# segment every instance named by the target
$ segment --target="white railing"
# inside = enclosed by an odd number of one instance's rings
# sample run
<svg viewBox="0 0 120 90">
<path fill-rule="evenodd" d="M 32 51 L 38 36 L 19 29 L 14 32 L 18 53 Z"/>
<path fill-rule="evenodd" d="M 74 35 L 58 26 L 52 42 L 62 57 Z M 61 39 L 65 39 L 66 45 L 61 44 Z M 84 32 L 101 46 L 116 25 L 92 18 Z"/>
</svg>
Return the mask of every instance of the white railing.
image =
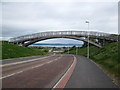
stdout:
<svg viewBox="0 0 120 90">
<path fill-rule="evenodd" d="M 28 40 L 38 38 L 52 36 L 50 37 L 55 36 L 62 36 L 62 35 L 66 36 L 70 35 L 77 36 L 82 36 L 86 37 L 89 33 L 90 36 L 94 36 L 98 37 L 102 36 L 106 37 L 110 36 L 110 34 L 98 32 L 88 31 L 55 31 L 53 32 L 43 32 L 34 34 L 21 36 L 19 37 L 12 38 L 8 41 L 12 42 L 16 42 Z"/>
</svg>

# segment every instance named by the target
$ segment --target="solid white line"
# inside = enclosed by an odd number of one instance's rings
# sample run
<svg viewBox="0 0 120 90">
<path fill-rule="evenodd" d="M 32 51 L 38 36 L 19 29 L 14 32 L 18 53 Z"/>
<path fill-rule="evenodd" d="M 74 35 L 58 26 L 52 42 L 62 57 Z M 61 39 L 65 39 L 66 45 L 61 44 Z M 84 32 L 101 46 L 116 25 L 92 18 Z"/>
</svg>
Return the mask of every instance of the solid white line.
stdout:
<svg viewBox="0 0 120 90">
<path fill-rule="evenodd" d="M 59 81 L 55 85 L 52 90 L 54 90 L 55 87 L 61 82 L 61 80 L 66 76 L 66 74 L 69 72 L 69 70 L 71 69 L 74 63 L 74 61 L 73 62 L 69 69 L 65 72 L 65 74 L 61 77 L 61 79 L 59 79 Z M 74 56 L 74 55 L 73 55 Z M 75 60 L 75 59 L 74 60 Z"/>
<path fill-rule="evenodd" d="M 13 65 L 18 64 L 22 64 L 23 63 L 35 61 L 46 58 L 53 56 L 55 55 L 50 55 L 52 56 L 48 56 L 41 58 L 33 59 L 25 61 L 21 61 L 14 63 L 7 64 L 1 65 L 0 66 L 1 67 Z"/>
<path fill-rule="evenodd" d="M 6 76 L 1 77 L 0 79 L 2 79 L 15 75 L 23 72 L 29 70 L 39 67 L 40 67 L 46 64 L 51 63 L 55 61 L 56 61 L 62 57 L 62 54 L 60 57 L 53 60 L 39 65 L 26 69 L 25 70 L 14 73 L 10 74 Z"/>
</svg>

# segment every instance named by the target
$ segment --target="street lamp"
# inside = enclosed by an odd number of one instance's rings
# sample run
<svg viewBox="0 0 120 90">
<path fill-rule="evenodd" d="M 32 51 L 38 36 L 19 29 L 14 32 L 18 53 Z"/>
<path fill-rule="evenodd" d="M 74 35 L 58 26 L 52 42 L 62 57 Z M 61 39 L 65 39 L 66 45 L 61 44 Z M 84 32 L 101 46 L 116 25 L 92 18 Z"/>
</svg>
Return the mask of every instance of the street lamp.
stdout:
<svg viewBox="0 0 120 90">
<path fill-rule="evenodd" d="M 76 54 L 77 56 L 78 49 L 76 45 Z"/>
<path fill-rule="evenodd" d="M 89 31 L 88 33 L 88 45 L 87 54 L 87 58 L 89 58 Z M 86 22 L 88 25 L 88 32 L 89 30 L 89 21 L 86 21 Z"/>
<path fill-rule="evenodd" d="M 69 45 L 68 47 L 68 55 L 69 53 Z"/>
</svg>

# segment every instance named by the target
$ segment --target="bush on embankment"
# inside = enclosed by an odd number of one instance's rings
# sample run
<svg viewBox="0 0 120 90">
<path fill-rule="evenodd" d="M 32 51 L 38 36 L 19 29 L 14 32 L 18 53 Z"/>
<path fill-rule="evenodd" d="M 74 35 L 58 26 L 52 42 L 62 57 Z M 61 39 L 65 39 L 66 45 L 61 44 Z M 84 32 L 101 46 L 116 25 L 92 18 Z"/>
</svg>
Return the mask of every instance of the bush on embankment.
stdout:
<svg viewBox="0 0 120 90">
<path fill-rule="evenodd" d="M 36 50 L 26 47 L 15 45 L 6 41 L 1 41 L 0 43 L 2 43 L 2 49 L 1 47 L 2 51 L 1 49 L 2 53 L 2 59 L 16 58 L 22 57 L 33 56 L 38 55 L 42 55 L 46 54 L 44 51 Z"/>
<path fill-rule="evenodd" d="M 114 43 L 109 43 L 105 45 L 102 49 L 100 48 L 98 48 L 94 46 L 90 46 L 90 59 L 94 60 L 97 64 L 98 64 L 108 72 L 112 74 L 113 75 L 118 76 L 116 77 L 120 77 L 120 72 L 119 74 L 120 70 L 120 61 L 119 57 L 120 57 L 118 53 L 118 42 L 112 42 Z M 87 47 L 82 48 L 84 47 L 79 47 L 77 51 L 78 51 L 77 54 L 80 55 L 87 56 Z M 69 51 L 70 54 L 76 54 L 76 48 L 73 50 Z"/>
</svg>

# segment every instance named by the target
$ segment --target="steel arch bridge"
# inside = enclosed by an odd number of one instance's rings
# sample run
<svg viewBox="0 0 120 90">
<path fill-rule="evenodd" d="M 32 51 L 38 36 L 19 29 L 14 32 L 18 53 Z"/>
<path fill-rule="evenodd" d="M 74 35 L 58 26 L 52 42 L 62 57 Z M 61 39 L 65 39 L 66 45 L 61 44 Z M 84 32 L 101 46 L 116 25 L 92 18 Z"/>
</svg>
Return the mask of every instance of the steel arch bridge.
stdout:
<svg viewBox="0 0 120 90">
<path fill-rule="evenodd" d="M 67 38 L 74 39 L 86 42 L 88 42 L 93 45 L 98 46 L 96 47 L 102 48 L 102 45 L 90 40 L 88 40 L 88 35 L 90 39 L 106 40 L 109 41 L 118 41 L 117 35 L 113 34 L 103 33 L 99 32 L 87 31 L 52 31 L 50 32 L 43 32 L 27 35 L 21 36 L 13 38 L 10 39 L 9 42 L 13 42 L 12 43 L 24 46 L 28 46 L 36 42 L 48 39 L 57 38 Z"/>
</svg>

